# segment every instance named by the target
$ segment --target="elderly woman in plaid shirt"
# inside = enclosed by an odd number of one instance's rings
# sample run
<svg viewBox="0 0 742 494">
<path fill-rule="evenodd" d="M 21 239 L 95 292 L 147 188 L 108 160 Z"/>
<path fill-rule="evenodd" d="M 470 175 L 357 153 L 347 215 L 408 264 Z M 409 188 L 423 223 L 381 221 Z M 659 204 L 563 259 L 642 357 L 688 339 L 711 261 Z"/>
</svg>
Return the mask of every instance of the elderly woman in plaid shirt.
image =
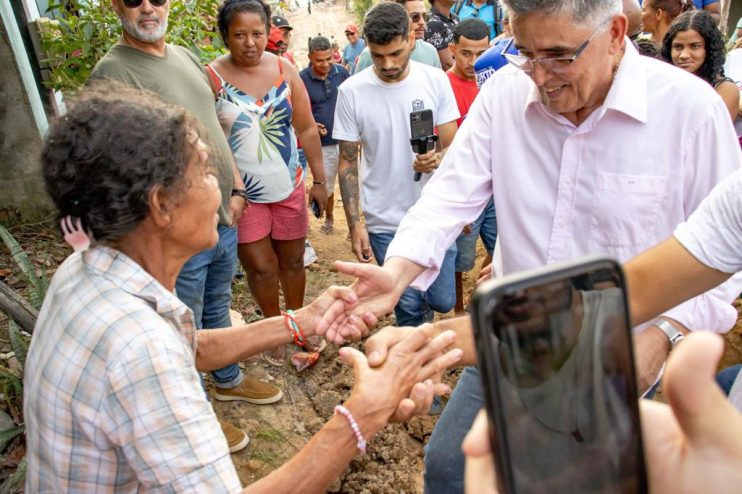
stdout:
<svg viewBox="0 0 742 494">
<path fill-rule="evenodd" d="M 155 96 L 124 87 L 91 88 L 49 132 L 42 158 L 44 175 L 49 193 L 68 227 L 79 219 L 82 228 L 96 238 L 91 247 L 71 255 L 56 272 L 38 319 L 27 360 L 25 379 L 25 410 L 28 451 L 27 492 L 238 492 L 242 489 L 217 419 L 201 386 L 198 371 L 214 369 L 291 341 L 312 335 L 323 313 L 333 304 L 355 305 L 357 297 L 348 289 L 333 287 L 296 314 L 264 320 L 247 326 L 197 332 L 191 311 L 172 293 L 179 270 L 188 257 L 217 243 L 217 209 L 221 196 L 208 159 L 208 147 L 200 140 L 198 123 L 183 110 L 158 101 Z M 430 329 L 415 330 L 391 352 L 387 365 L 371 370 L 362 354 L 348 347 L 340 350 L 341 359 L 353 365 L 355 386 L 347 400 L 304 448 L 284 466 L 247 488 L 287 492 L 321 492 L 345 469 L 358 450 L 365 452 L 365 442 L 390 420 L 403 419 L 429 406 L 434 387 L 429 378 L 460 357 L 460 350 L 445 350 L 454 339 L 451 333 L 432 339 Z M 358 320 L 358 336 L 366 332 L 365 322 Z"/>
</svg>

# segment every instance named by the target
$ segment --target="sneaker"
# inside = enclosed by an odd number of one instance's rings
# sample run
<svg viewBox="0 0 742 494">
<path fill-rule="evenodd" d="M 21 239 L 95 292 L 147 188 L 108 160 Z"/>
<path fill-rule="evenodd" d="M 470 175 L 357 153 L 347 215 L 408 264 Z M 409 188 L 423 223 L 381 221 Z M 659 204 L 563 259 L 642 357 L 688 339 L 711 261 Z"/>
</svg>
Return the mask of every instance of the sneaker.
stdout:
<svg viewBox="0 0 742 494">
<path fill-rule="evenodd" d="M 259 405 L 270 404 L 279 401 L 283 395 L 282 391 L 278 388 L 270 384 L 265 383 L 249 377 L 245 376 L 243 382 L 235 388 L 228 389 L 220 388 L 215 388 L 214 398 L 219 401 L 244 401 L 250 403 Z"/>
<path fill-rule="evenodd" d="M 243 449 L 249 444 L 249 438 L 247 434 L 229 422 L 219 420 L 222 431 L 227 441 L 230 453 L 234 453 Z"/>
<path fill-rule="evenodd" d="M 304 266 L 307 267 L 314 263 L 317 259 L 317 255 L 311 244 L 309 240 L 305 240 L 304 261 Z"/>
</svg>

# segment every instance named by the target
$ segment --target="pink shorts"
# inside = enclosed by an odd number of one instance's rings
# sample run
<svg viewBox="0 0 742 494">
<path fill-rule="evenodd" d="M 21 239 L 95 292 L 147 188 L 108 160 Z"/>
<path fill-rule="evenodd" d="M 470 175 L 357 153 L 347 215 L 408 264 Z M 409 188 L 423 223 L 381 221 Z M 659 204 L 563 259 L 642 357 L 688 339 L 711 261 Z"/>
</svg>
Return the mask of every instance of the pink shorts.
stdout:
<svg viewBox="0 0 742 494">
<path fill-rule="evenodd" d="M 250 203 L 242 215 L 238 227 L 238 243 L 249 243 L 258 241 L 269 235 L 273 240 L 294 240 L 304 238 L 308 230 L 308 216 L 305 195 L 305 187 L 302 182 L 295 189 L 288 198 L 276 203 Z"/>
</svg>

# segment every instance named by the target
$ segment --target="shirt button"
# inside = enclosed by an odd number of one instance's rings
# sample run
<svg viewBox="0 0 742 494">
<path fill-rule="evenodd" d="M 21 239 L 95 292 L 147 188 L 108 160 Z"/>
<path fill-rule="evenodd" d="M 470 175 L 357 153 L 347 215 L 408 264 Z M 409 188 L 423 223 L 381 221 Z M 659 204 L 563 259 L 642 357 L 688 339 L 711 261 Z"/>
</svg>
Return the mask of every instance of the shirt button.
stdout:
<svg viewBox="0 0 742 494">
<path fill-rule="evenodd" d="M 564 185 L 568 187 L 572 185 L 572 180 L 570 178 L 566 178 L 564 181 Z"/>
</svg>

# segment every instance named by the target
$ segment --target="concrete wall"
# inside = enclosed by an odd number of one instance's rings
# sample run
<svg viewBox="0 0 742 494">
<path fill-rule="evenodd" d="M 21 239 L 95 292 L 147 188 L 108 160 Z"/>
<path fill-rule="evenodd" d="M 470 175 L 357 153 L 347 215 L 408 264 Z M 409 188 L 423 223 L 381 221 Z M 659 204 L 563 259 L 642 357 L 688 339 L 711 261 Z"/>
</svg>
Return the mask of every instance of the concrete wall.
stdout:
<svg viewBox="0 0 742 494">
<path fill-rule="evenodd" d="M 4 68 L 0 72 L 0 222 L 5 223 L 24 222 L 36 220 L 49 214 L 52 207 L 44 189 L 38 157 L 42 142 L 21 78 L 18 67 L 9 43 L 8 34 L 4 25 L 0 21 L 0 67 Z"/>
</svg>

